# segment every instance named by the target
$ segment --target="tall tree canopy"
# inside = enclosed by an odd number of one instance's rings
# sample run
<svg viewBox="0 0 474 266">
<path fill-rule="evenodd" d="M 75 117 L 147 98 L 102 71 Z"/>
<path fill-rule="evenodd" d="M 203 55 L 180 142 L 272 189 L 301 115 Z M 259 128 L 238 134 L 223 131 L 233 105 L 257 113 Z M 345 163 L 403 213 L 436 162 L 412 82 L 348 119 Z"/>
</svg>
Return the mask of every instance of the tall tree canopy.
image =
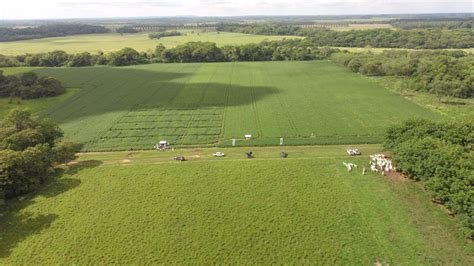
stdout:
<svg viewBox="0 0 474 266">
<path fill-rule="evenodd" d="M 48 177 L 52 173 L 54 164 L 65 162 L 73 159 L 76 146 L 66 142 L 60 142 L 64 134 L 57 125 L 48 120 L 35 117 L 27 110 L 13 109 L 0 124 L 0 199 L 9 199 L 32 191 L 38 188 Z"/>
</svg>

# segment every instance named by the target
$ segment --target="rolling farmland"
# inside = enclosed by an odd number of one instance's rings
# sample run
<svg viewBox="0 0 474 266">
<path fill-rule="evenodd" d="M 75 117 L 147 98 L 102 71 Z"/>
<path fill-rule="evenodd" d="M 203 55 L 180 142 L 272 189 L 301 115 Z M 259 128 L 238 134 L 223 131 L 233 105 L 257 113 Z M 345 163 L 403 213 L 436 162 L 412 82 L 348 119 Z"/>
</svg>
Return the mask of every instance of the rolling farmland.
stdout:
<svg viewBox="0 0 474 266">
<path fill-rule="evenodd" d="M 409 118 L 417 117 L 438 118 L 436 114 L 389 92 L 367 78 L 350 72 L 329 62 L 270 62 L 248 63 L 184 64 L 162 64 L 115 68 L 105 67 L 50 69 L 39 69 L 37 73 L 52 75 L 62 80 L 69 87 L 80 88 L 79 92 L 44 113 L 60 123 L 68 138 L 85 144 L 84 150 L 96 151 L 140 149 L 150 149 L 157 141 L 165 139 L 176 145 L 208 145 L 229 146 L 233 138 L 242 139 L 245 134 L 252 134 L 255 138 L 250 141 L 238 141 L 236 145 L 278 145 L 280 137 L 284 137 L 287 145 L 318 144 L 379 143 L 387 126 Z"/>
<path fill-rule="evenodd" d="M 77 162 L 56 181 L 46 185 L 34 196 L 12 203 L 9 211 L 0 216 L 0 264 L 28 264 L 34 261 L 44 264 L 130 264 L 143 263 L 184 264 L 269 264 L 274 263 L 297 264 L 346 264 L 371 265 L 377 262 L 384 264 L 411 264 L 472 265 L 472 246 L 457 231 L 457 222 L 432 203 L 416 184 L 383 178 L 371 173 L 363 176 L 359 169 L 349 174 L 341 162 L 346 159 L 363 166 L 369 156 L 348 159 L 343 146 L 322 146 L 318 147 L 285 147 L 291 156 L 287 159 L 278 158 L 279 148 L 255 148 L 256 160 L 243 159 L 244 148 L 219 149 L 229 155 L 225 158 L 212 159 L 211 154 L 218 149 L 182 150 L 164 153 L 150 152 L 83 153 Z M 361 145 L 364 154 L 378 152 L 380 147 L 376 145 Z M 171 161 L 170 157 L 183 153 L 189 161 L 184 163 Z"/>
<path fill-rule="evenodd" d="M 161 43 L 169 48 L 192 41 L 215 42 L 218 46 L 229 45 L 234 45 L 252 43 L 258 43 L 264 40 L 280 40 L 286 38 L 300 38 L 293 36 L 270 36 L 243 34 L 239 33 L 196 32 L 186 31 L 186 35 L 180 36 L 167 37 L 156 40 L 148 39 L 148 33 L 126 34 L 122 35 L 118 34 L 101 34 L 81 35 L 38 39 L 9 42 L 0 42 L 0 54 L 7 55 L 15 55 L 29 53 L 40 53 L 49 52 L 55 50 L 63 50 L 69 53 L 89 52 L 94 53 L 101 51 L 106 52 L 116 51 L 126 47 L 130 47 L 140 51 L 154 50 L 156 46 Z"/>
</svg>

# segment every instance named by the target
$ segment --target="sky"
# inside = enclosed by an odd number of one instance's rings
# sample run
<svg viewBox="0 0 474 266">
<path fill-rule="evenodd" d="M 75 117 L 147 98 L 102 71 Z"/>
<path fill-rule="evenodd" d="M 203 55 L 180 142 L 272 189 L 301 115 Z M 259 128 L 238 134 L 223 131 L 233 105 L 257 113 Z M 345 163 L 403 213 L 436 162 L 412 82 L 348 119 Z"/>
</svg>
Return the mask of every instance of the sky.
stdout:
<svg viewBox="0 0 474 266">
<path fill-rule="evenodd" d="M 356 14 L 389 14 L 412 13 L 440 13 L 473 12 L 474 0 L 436 0 L 432 1 L 416 0 L 293 0 L 155 0 L 2 0 L 0 7 L 0 20 L 9 19 L 43 19 L 76 18 L 130 17 L 173 16 L 229 16 L 252 15 L 333 15 Z"/>
</svg>

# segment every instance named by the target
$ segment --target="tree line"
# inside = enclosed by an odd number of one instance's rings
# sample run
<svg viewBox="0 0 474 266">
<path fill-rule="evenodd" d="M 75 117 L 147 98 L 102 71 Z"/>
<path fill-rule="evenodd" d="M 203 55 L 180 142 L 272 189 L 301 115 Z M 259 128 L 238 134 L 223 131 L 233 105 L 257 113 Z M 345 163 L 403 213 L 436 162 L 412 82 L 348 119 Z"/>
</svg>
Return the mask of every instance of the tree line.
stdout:
<svg viewBox="0 0 474 266">
<path fill-rule="evenodd" d="M 386 50 L 380 54 L 364 53 L 337 53 L 332 56 L 332 60 L 339 64 L 344 66 L 355 72 L 370 76 L 398 76 L 405 77 L 405 86 L 414 90 L 428 92 L 438 95 L 439 100 L 444 96 L 450 96 L 462 98 L 469 98 L 474 96 L 474 75 L 474 55 L 466 53 L 462 51 L 404 51 Z"/>
<path fill-rule="evenodd" d="M 16 56 L 4 56 L 0 55 L 0 66 L 6 67 L 19 66 L 36 66 L 59 67 L 63 66 L 78 67 L 98 65 L 106 65 L 121 66 L 161 62 L 168 63 L 199 62 L 219 62 L 242 61 L 261 61 L 302 60 L 313 60 L 327 58 L 333 53 L 340 50 L 326 47 L 320 48 L 307 40 L 294 40 L 273 41 L 265 41 L 258 44 L 230 45 L 222 47 L 218 47 L 215 43 L 207 42 L 190 42 L 168 49 L 161 44 L 156 47 L 155 50 L 148 52 L 139 52 L 132 48 L 124 48 L 116 52 L 92 54 L 85 52 L 71 55 L 63 51 L 58 50 L 46 53 L 34 54 L 28 54 Z"/>
<path fill-rule="evenodd" d="M 106 33 L 110 30 L 102 26 L 89 25 L 85 24 L 51 24 L 49 25 L 43 25 L 36 27 L 14 28 L 0 27 L 0 42 L 33 39 L 52 37 L 56 37 L 72 35 L 89 34 Z"/>
<path fill-rule="evenodd" d="M 259 23 L 261 24 L 220 24 L 217 28 L 218 31 L 236 32 L 249 34 L 266 35 L 291 35 L 308 37 L 315 45 L 320 46 L 349 47 L 366 47 L 368 46 L 382 48 L 432 49 L 453 49 L 470 48 L 474 47 L 474 39 L 471 29 L 446 30 L 436 29 L 402 30 L 380 29 L 337 31 L 326 29 L 312 29 L 304 28 L 294 25 L 272 24 Z"/>
<path fill-rule="evenodd" d="M 19 77 L 14 75 L 4 76 L 2 71 L 0 69 L 0 97 L 18 97 L 24 99 L 30 99 L 46 97 L 50 97 L 62 94 L 66 91 L 65 90 L 60 81 L 52 77 L 47 76 L 39 77 L 33 72 L 27 72 L 20 75 Z"/>
<path fill-rule="evenodd" d="M 217 25 L 216 30 L 226 32 L 235 32 L 247 34 L 262 35 L 274 35 L 305 36 L 307 31 L 299 26 L 295 25 L 288 24 L 266 23 L 242 24 L 232 24 L 228 23 L 226 24 L 222 23 L 222 24 Z"/>
<path fill-rule="evenodd" d="M 139 31 L 133 27 L 129 26 L 123 26 L 116 29 L 116 31 L 117 33 L 122 34 L 127 34 L 138 33 Z"/>
<path fill-rule="evenodd" d="M 258 44 L 230 45 L 219 47 L 214 43 L 206 42 L 191 42 L 168 49 L 160 45 L 155 51 L 154 55 L 157 62 L 220 62 L 243 61 L 272 61 L 297 60 L 301 61 L 308 60 L 315 60 L 327 58 L 339 49 L 334 49 L 326 47 L 321 48 L 313 45 L 312 43 L 304 40 L 284 40 L 280 41 L 264 41 Z"/>
<path fill-rule="evenodd" d="M 78 146 L 73 143 L 62 141 L 63 133 L 57 125 L 46 119 L 41 119 L 32 115 L 28 110 L 13 109 L 0 124 L 0 201 L 9 199 L 20 196 L 38 189 L 47 179 L 54 172 L 53 168 L 56 164 L 63 163 L 73 159 Z"/>
<path fill-rule="evenodd" d="M 462 221 L 468 236 L 474 238 L 474 192 L 473 188 L 474 182 L 474 155 L 472 151 L 474 142 L 474 121 L 448 122 L 434 122 L 427 120 L 409 120 L 400 125 L 388 128 L 383 146 L 390 151 L 397 166 L 397 170 L 405 174 L 410 178 L 422 182 L 431 194 L 434 201 L 443 204 Z"/>
<path fill-rule="evenodd" d="M 177 31 L 163 31 L 161 32 L 154 32 L 149 34 L 148 37 L 151 39 L 159 39 L 165 37 L 180 36 L 184 35 L 181 32 Z"/>
<path fill-rule="evenodd" d="M 471 18 L 467 20 L 447 20 L 441 21 L 433 20 L 435 21 L 417 20 L 401 20 L 391 21 L 390 24 L 395 27 L 401 29 L 409 30 L 414 29 L 443 29 L 447 30 L 462 29 L 472 29 L 474 22 Z"/>
</svg>

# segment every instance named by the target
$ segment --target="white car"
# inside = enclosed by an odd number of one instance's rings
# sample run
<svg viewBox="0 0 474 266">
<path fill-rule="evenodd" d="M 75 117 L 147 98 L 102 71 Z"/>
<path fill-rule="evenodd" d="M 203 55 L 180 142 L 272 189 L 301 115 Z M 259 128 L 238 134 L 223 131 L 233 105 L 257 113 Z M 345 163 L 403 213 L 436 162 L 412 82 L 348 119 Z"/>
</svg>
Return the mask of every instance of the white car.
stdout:
<svg viewBox="0 0 474 266">
<path fill-rule="evenodd" d="M 224 157 L 225 155 L 225 153 L 221 152 L 217 152 L 212 155 L 215 157 Z"/>
<path fill-rule="evenodd" d="M 347 152 L 348 155 L 353 156 L 361 155 L 361 151 L 360 153 L 359 149 L 348 149 Z"/>
</svg>

